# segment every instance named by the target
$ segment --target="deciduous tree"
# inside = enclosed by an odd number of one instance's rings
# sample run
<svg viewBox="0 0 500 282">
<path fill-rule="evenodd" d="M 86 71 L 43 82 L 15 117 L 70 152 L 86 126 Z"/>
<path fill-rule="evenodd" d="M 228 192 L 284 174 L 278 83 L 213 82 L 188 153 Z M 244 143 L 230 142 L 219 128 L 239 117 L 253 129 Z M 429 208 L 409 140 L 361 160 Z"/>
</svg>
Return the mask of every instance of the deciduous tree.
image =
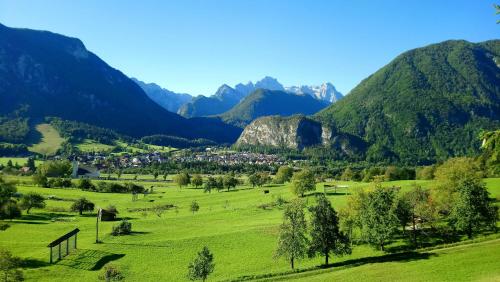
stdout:
<svg viewBox="0 0 500 282">
<path fill-rule="evenodd" d="M 326 196 L 322 195 L 317 197 L 317 204 L 309 209 L 312 214 L 311 221 L 311 244 L 309 248 L 309 256 L 312 257 L 319 253 L 325 256 L 325 265 L 328 265 L 330 254 L 340 256 L 351 253 L 351 249 L 349 239 L 339 228 L 339 220 L 336 212 L 331 205 Z"/>
<path fill-rule="evenodd" d="M 24 209 L 26 209 L 26 213 L 29 214 L 30 210 L 33 208 L 44 208 L 45 206 L 45 199 L 41 194 L 34 192 L 30 192 L 22 196 L 20 206 Z"/>
<path fill-rule="evenodd" d="M 290 263 L 292 269 L 294 269 L 295 264 L 295 260 L 303 258 L 307 253 L 308 246 L 309 242 L 306 234 L 307 232 L 307 226 L 304 211 L 304 203 L 299 199 L 295 199 L 285 207 L 283 221 L 279 229 L 279 234 L 278 245 L 275 254 L 275 258 L 285 257 Z"/>
<path fill-rule="evenodd" d="M 189 264 L 188 269 L 188 273 L 187 278 L 193 281 L 198 280 L 206 281 L 207 277 L 214 271 L 215 266 L 214 259 L 213 255 L 206 245 L 199 253 L 198 251 L 197 257 Z"/>
</svg>

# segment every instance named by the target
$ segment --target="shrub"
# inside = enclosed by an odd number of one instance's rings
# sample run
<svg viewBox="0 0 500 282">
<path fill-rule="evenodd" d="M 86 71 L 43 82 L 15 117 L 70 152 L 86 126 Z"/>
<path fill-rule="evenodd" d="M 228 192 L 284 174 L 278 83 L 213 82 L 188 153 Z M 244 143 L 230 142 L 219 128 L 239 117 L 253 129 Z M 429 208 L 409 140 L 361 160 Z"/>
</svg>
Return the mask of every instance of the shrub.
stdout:
<svg viewBox="0 0 500 282">
<path fill-rule="evenodd" d="M 132 224 L 126 220 L 122 220 L 119 224 L 112 227 L 112 230 L 111 235 L 116 236 L 127 235 L 131 233 L 132 231 Z"/>
<path fill-rule="evenodd" d="M 83 190 L 95 190 L 95 186 L 90 179 L 85 178 L 81 178 L 78 183 L 77 187 Z"/>
<path fill-rule="evenodd" d="M 102 272 L 99 276 L 99 280 L 112 281 L 117 281 L 122 280 L 125 278 L 124 277 L 120 270 L 116 265 L 112 264 L 108 264 L 106 265 L 105 265 Z"/>
<path fill-rule="evenodd" d="M 62 188 L 69 188 L 73 186 L 71 179 L 67 178 L 52 178 L 48 180 L 47 185 L 48 187 L 55 188 L 53 187 Z"/>
</svg>

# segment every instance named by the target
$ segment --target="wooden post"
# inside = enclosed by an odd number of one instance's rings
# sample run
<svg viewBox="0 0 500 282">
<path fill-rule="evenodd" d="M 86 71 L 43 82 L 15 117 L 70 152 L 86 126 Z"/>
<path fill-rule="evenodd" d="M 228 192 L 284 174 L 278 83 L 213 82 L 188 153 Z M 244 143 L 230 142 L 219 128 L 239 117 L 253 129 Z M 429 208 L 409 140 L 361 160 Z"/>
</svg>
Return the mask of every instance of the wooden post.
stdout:
<svg viewBox="0 0 500 282">
<path fill-rule="evenodd" d="M 50 247 L 50 259 L 49 260 L 51 265 L 53 262 L 53 257 L 52 259 L 53 253 L 52 247 Z"/>
<path fill-rule="evenodd" d="M 60 261 L 61 258 L 61 245 L 59 242 L 58 247 L 58 257 Z"/>
<path fill-rule="evenodd" d="M 77 249 L 77 234 L 76 232 L 75 237 L 74 248 Z"/>
<path fill-rule="evenodd" d="M 70 254 L 69 253 L 69 237 L 66 241 L 66 255 Z"/>
</svg>

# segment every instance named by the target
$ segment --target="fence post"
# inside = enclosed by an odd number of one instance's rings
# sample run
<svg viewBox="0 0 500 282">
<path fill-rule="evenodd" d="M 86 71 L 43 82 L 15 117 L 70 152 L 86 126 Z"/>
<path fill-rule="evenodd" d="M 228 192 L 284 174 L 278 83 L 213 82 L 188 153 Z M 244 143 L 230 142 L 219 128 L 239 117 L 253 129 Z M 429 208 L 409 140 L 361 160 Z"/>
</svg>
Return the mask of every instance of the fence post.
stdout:
<svg viewBox="0 0 500 282">
<path fill-rule="evenodd" d="M 69 253 L 69 237 L 66 241 L 66 255 L 70 254 Z"/>
<path fill-rule="evenodd" d="M 74 248 L 77 249 L 77 234 L 75 234 L 75 237 Z"/>
<path fill-rule="evenodd" d="M 50 247 L 50 261 L 49 259 L 51 265 L 53 262 L 53 257 L 52 259 L 53 253 L 52 247 Z"/>
<path fill-rule="evenodd" d="M 58 247 L 58 252 L 59 258 L 58 256 L 59 260 L 63 257 L 61 257 L 61 245 L 59 242 Z"/>
</svg>

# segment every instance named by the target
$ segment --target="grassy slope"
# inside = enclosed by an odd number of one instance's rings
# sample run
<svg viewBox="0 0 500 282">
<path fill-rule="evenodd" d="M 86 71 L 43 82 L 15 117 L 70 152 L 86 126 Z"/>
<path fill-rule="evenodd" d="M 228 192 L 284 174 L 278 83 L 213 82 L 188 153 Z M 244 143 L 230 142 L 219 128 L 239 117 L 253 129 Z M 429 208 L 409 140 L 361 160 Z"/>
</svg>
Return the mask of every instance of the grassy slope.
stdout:
<svg viewBox="0 0 500 282">
<path fill-rule="evenodd" d="M 23 193 L 35 190 L 46 195 L 56 195 L 60 197 L 72 199 L 84 196 L 95 202 L 97 206 L 104 207 L 110 204 L 116 205 L 122 217 L 130 217 L 136 233 L 130 236 L 120 237 L 107 236 L 113 223 L 105 222 L 101 224 L 103 244 L 93 244 L 95 237 L 95 218 L 91 216 L 80 217 L 72 213 L 51 213 L 46 210 L 34 210 L 31 215 L 12 222 L 10 228 L 0 233 L 0 246 L 9 249 L 21 257 L 31 259 L 31 266 L 26 269 L 25 273 L 28 280 L 45 281 L 72 281 L 95 280 L 99 272 L 90 270 L 100 259 L 113 258 L 120 258 L 115 262 L 121 267 L 128 281 L 155 281 L 166 279 L 173 281 L 184 281 L 188 263 L 202 246 L 207 245 L 215 253 L 216 269 L 209 280 L 225 280 L 243 276 L 288 271 L 289 267 L 286 261 L 272 259 L 276 243 L 277 228 L 281 221 L 282 213 L 281 209 L 261 210 L 258 205 L 271 202 L 279 195 L 287 199 L 293 198 L 287 186 L 270 187 L 271 194 L 263 194 L 260 189 L 244 188 L 234 192 L 228 192 L 205 194 L 200 190 L 190 189 L 179 189 L 170 184 L 147 183 L 141 182 L 145 187 L 155 186 L 156 193 L 133 203 L 129 194 L 103 194 L 81 191 L 74 189 L 45 189 L 29 186 L 19 186 L 19 191 Z M 48 252 L 46 244 L 75 227 L 82 229 L 79 235 L 79 252 L 52 266 L 47 266 Z M 178 213 L 173 210 L 166 211 L 161 218 L 151 213 L 145 215 L 140 212 L 128 212 L 126 208 L 150 207 L 160 203 L 171 203 L 178 206 Z M 381 255 L 382 253 L 366 246 L 355 247 L 352 255 L 334 261 L 350 260 L 363 257 Z M 409 264 L 398 263 L 388 264 L 387 269 L 394 270 L 398 266 L 397 273 L 409 270 L 416 261 Z M 301 260 L 297 267 L 304 268 L 320 265 L 322 258 Z M 500 179 L 489 179 L 488 186 L 497 198 L 500 193 Z M 333 204 L 336 208 L 345 205 L 346 195 L 330 195 Z M 47 201 L 48 207 L 59 207 L 68 208 L 72 202 L 64 201 Z M 194 215 L 187 210 L 192 200 L 197 200 L 202 208 Z M 483 268 L 484 261 L 473 261 L 469 261 L 468 268 Z M 391 182 L 406 189 L 415 181 Z M 392 274 L 380 270 L 375 278 L 379 280 Z M 493 245 L 492 251 L 500 252 L 499 245 Z M 428 186 L 431 182 L 419 181 L 421 185 Z M 368 185 L 351 183 L 351 187 Z M 489 271 L 487 275 L 497 275 L 496 271 Z M 21 183 L 28 179 L 20 178 Z M 313 198 L 307 197 L 310 204 Z M 351 272 L 360 268 L 352 268 Z"/>
<path fill-rule="evenodd" d="M 61 146 L 65 139 L 61 137 L 57 130 L 49 124 L 38 124 L 35 129 L 43 136 L 39 143 L 33 145 L 28 149 L 32 152 L 35 152 L 44 155 L 54 155 Z"/>
<path fill-rule="evenodd" d="M 363 264 L 357 267 L 342 267 L 338 269 L 332 269 L 325 271 L 320 271 L 282 277 L 288 281 L 306 281 L 310 282 L 321 281 L 399 281 L 500 281 L 500 269 L 497 264 L 500 260 L 500 239 L 497 240 L 436 250 L 416 256 L 404 257 L 384 262 L 376 262 Z"/>
</svg>

